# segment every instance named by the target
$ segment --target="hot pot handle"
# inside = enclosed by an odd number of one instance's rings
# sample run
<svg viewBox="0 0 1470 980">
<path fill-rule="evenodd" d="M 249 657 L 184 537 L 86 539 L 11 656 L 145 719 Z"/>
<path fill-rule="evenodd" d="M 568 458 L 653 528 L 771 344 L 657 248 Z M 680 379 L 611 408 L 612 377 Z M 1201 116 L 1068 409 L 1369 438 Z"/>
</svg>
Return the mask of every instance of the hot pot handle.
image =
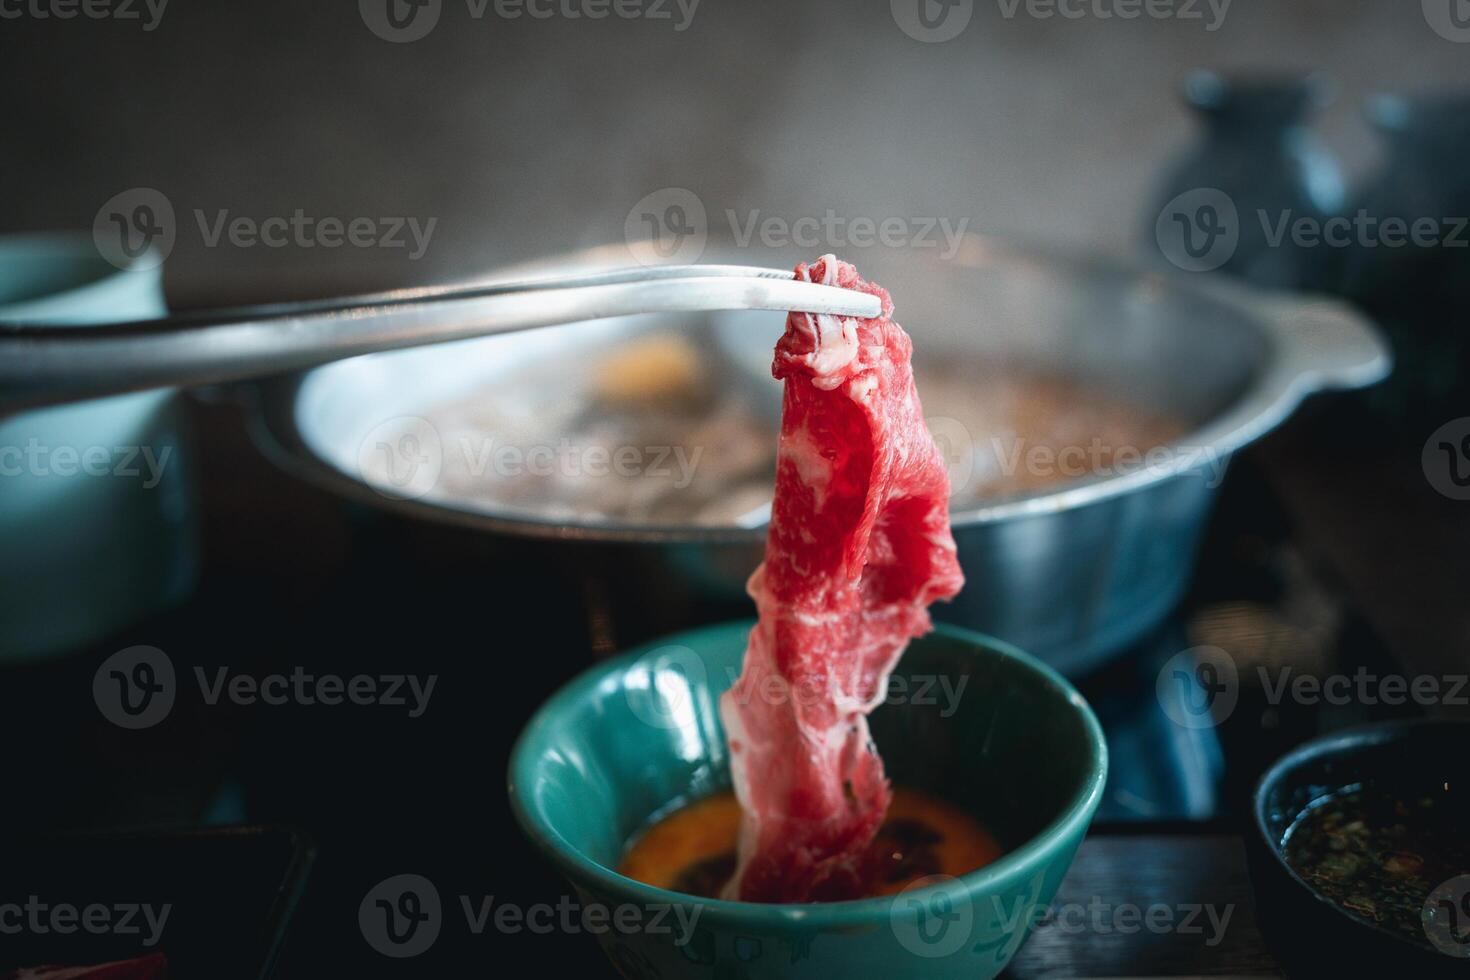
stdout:
<svg viewBox="0 0 1470 980">
<path fill-rule="evenodd" d="M 1301 396 L 1324 390 L 1351 390 L 1369 386 L 1387 378 L 1393 367 L 1392 349 L 1371 319 L 1352 305 L 1333 297 L 1305 294 L 1251 296 L 1247 302 L 1258 310 L 1278 350 L 1277 369 L 1281 380 L 1289 383 Z"/>
</svg>

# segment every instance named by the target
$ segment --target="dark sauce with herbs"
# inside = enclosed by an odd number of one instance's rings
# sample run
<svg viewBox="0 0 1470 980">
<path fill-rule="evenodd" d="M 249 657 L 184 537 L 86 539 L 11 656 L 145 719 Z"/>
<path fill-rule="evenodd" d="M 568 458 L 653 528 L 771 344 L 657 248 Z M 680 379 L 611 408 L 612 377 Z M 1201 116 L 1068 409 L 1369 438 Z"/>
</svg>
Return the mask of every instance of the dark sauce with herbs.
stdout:
<svg viewBox="0 0 1470 980">
<path fill-rule="evenodd" d="M 1427 899 L 1436 888 L 1470 871 L 1470 825 L 1464 805 L 1442 787 L 1420 792 L 1400 792 L 1386 788 L 1351 786 L 1320 801 L 1298 816 L 1283 842 L 1285 859 L 1303 880 L 1354 917 L 1429 946 L 1423 917 Z"/>
</svg>

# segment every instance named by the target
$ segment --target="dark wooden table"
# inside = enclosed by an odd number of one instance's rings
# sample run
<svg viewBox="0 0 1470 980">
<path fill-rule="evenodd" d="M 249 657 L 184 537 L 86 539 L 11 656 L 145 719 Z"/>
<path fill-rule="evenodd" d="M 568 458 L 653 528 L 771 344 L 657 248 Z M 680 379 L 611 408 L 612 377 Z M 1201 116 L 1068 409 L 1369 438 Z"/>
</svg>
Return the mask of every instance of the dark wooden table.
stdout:
<svg viewBox="0 0 1470 980">
<path fill-rule="evenodd" d="M 1192 977 L 1196 976 L 1281 977 L 1281 969 L 1265 947 L 1256 922 L 1243 845 L 1238 836 L 1224 832 L 1196 833 L 1179 826 L 1179 832 L 1140 832 L 1114 825 L 1097 827 L 1083 845 L 1047 916 L 1018 953 L 1004 976 L 1014 978 Z"/>
</svg>

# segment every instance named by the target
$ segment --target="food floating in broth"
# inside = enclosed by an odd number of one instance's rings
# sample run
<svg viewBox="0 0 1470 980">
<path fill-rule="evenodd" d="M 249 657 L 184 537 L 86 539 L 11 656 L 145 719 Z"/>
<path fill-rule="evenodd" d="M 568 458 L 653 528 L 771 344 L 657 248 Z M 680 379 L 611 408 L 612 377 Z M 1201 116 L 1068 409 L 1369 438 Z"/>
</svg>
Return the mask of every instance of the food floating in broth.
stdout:
<svg viewBox="0 0 1470 980">
<path fill-rule="evenodd" d="M 616 346 L 582 365 L 545 364 L 426 411 L 444 446 L 444 469 L 430 497 L 496 512 L 508 511 L 543 520 L 606 521 L 635 525 L 760 526 L 767 517 L 776 465 L 777 413 L 755 386 L 739 384 L 740 368 L 719 361 L 713 343 L 696 330 L 653 330 Z M 1114 475 L 1185 434 L 1185 424 L 1096 385 L 1018 365 L 920 360 L 914 367 L 928 423 L 943 451 L 951 481 L 952 509 L 1041 492 L 1062 483 Z M 385 480 L 386 474 L 366 473 L 370 481 Z"/>
</svg>

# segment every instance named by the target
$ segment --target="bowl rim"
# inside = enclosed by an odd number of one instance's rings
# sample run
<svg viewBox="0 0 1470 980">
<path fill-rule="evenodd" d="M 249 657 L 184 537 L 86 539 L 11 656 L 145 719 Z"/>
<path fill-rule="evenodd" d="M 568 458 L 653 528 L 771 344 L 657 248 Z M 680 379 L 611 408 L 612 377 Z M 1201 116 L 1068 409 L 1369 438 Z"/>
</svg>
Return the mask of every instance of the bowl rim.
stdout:
<svg viewBox="0 0 1470 980">
<path fill-rule="evenodd" d="M 1316 901 L 1329 909 L 1348 926 L 1401 944 L 1407 949 L 1433 954 L 1434 950 L 1380 926 L 1354 917 L 1303 879 L 1286 860 L 1282 846 L 1283 842 L 1269 834 L 1265 817 L 1266 795 L 1269 790 L 1282 782 L 1303 765 L 1327 756 L 1344 755 L 1363 747 L 1384 745 L 1407 738 L 1418 731 L 1440 727 L 1458 728 L 1470 732 L 1470 721 L 1429 717 L 1385 720 L 1354 725 L 1314 737 L 1298 745 L 1281 756 L 1263 773 L 1254 786 L 1251 799 L 1251 826 L 1259 844 L 1263 845 L 1275 866 Z M 1253 889 L 1260 886 L 1253 881 Z"/>
<path fill-rule="evenodd" d="M 614 681 L 649 651 L 671 643 L 690 644 L 702 635 L 753 625 L 754 620 L 738 620 L 706 625 L 666 636 L 584 670 L 557 691 L 533 714 L 512 748 L 507 774 L 510 805 L 523 834 L 568 878 L 646 905 L 695 904 L 715 920 L 825 927 L 889 922 L 897 895 L 824 903 L 758 903 L 703 898 L 642 883 L 592 860 L 535 815 L 517 785 L 529 780 L 540 754 L 532 756 L 533 744 L 549 731 L 557 715 Z M 1068 804 L 1045 827 L 986 866 L 936 884 L 898 894 L 921 897 L 954 890 L 956 881 L 966 894 L 980 893 L 1005 880 L 1023 878 L 1047 861 L 1061 840 L 1085 834 L 1101 800 L 1109 767 L 1109 752 L 1101 726 L 1088 702 L 1055 670 L 1014 646 L 975 631 L 939 623 L 927 636 L 940 635 L 1016 662 L 1033 673 L 1077 712 L 1092 750 L 1090 762 Z"/>
</svg>

